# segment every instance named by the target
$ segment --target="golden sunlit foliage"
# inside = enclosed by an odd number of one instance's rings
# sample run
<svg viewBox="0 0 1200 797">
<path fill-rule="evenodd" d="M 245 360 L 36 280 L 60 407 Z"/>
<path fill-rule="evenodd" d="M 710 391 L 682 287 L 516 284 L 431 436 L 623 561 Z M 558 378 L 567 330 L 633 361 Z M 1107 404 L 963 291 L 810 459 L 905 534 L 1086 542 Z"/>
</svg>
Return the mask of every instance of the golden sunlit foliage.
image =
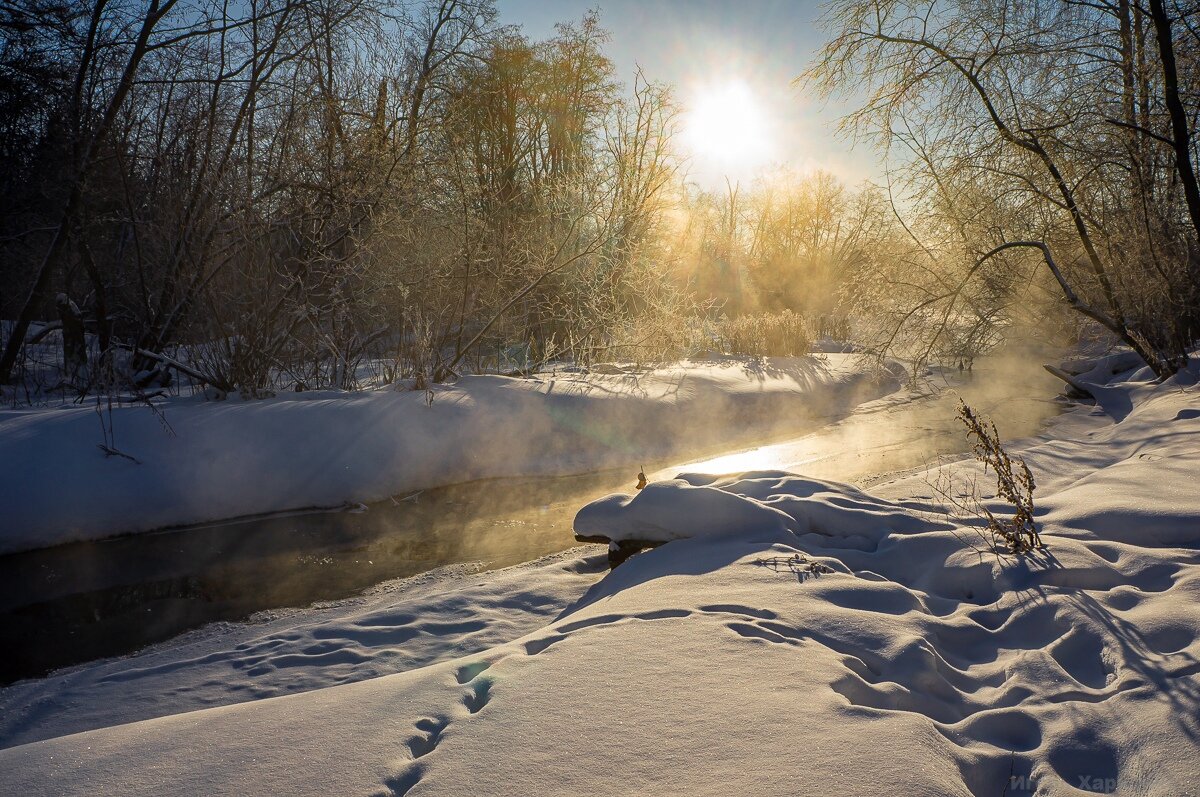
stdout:
<svg viewBox="0 0 1200 797">
<path fill-rule="evenodd" d="M 968 5 L 937 0 L 838 0 L 828 10 L 831 41 L 807 78 L 827 93 L 850 87 L 863 98 L 845 126 L 877 142 L 892 157 L 894 188 L 901 193 L 911 246 L 910 256 L 894 259 L 879 280 L 897 320 L 888 337 L 924 339 L 927 353 L 948 338 L 979 337 L 1004 326 L 1032 304 L 1058 315 L 1064 307 L 1104 329 L 1138 352 L 1161 377 L 1185 364 L 1187 349 L 1200 332 L 1200 191 L 1196 180 L 1194 129 L 1198 96 L 1180 87 L 1195 86 L 1200 62 L 1199 13 L 1194 5 L 1153 2 L 1149 4 L 993 0 Z"/>
<path fill-rule="evenodd" d="M 1198 49 L 1186 11 L 994 1 L 978 9 L 887 0 L 840 0 L 831 10 L 832 40 L 808 78 L 825 92 L 852 85 L 867 98 L 847 124 L 891 153 L 887 187 L 847 186 L 834 176 L 771 163 L 776 110 L 762 102 L 762 86 L 727 69 L 676 92 L 640 74 L 620 75 L 605 51 L 610 38 L 594 12 L 539 41 L 499 21 L 490 0 L 267 0 L 246 4 L 43 1 L 0 11 L 8 35 L 0 49 L 0 130 L 6 131 L 0 202 L 0 317 L 15 319 L 0 358 L 0 382 L 21 382 L 40 372 L 27 347 L 40 321 L 85 326 L 95 345 L 75 343 L 63 389 L 86 391 L 113 384 L 160 385 L 180 375 L 223 391 L 358 386 L 366 379 L 423 384 L 474 371 L 525 373 L 551 362 L 677 356 L 702 347 L 794 352 L 815 336 L 855 337 L 872 351 L 965 364 L 1016 329 L 1076 312 L 1113 332 L 1167 374 L 1197 329 L 1200 209 L 1188 133 Z M 725 173 L 725 186 L 696 185 L 688 177 L 707 169 Z"/>
<path fill-rule="evenodd" d="M 45 320 L 53 293 L 73 297 L 96 343 L 86 367 L 74 367 L 69 387 L 83 391 L 124 381 L 147 385 L 177 377 L 256 396 L 273 388 L 355 387 L 366 376 L 425 384 L 468 371 L 528 372 L 550 361 L 675 356 L 716 345 L 753 353 L 806 351 L 810 316 L 834 318 L 837 290 L 871 234 L 857 194 L 827 176 L 783 175 L 720 195 L 687 183 L 688 157 L 739 167 L 765 164 L 770 123 L 751 86 L 733 79 L 707 85 L 681 109 L 669 89 L 638 74 L 620 77 L 604 51 L 609 38 L 595 13 L 559 26 L 542 42 L 501 24 L 488 0 L 438 0 L 397 6 L 387 0 L 280 0 L 231 6 L 207 0 L 184 9 L 171 0 L 150 7 L 124 0 L 73 8 L 48 2 L 31 9 L 3 48 L 5 63 L 40 76 L 44 91 L 36 104 L 2 85 L 5 129 L 26 131 L 6 144 L 4 257 L 3 316 L 18 318 L 0 377 L 35 373 L 22 345 L 32 321 Z M 777 314 L 738 321 L 752 310 Z"/>
</svg>

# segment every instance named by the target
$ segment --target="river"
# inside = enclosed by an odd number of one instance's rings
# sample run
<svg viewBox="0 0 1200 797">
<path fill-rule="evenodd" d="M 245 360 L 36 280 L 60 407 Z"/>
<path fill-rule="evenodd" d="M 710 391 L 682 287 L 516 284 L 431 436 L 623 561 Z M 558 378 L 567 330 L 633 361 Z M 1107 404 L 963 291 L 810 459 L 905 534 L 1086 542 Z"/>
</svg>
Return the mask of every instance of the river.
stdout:
<svg viewBox="0 0 1200 797">
<path fill-rule="evenodd" d="M 0 635 L 8 652 L 0 661 L 0 683 L 38 676 L 61 666 L 126 653 L 212 621 L 242 619 L 257 611 L 349 596 L 380 582 L 419 573 L 450 563 L 479 561 L 495 569 L 575 546 L 570 525 L 579 506 L 608 492 L 633 490 L 637 468 L 564 477 L 490 480 L 435 489 L 369 507 L 366 511 L 296 514 L 72 544 L 0 557 Z M 971 374 L 932 375 L 915 388 L 859 407 L 841 419 L 789 439 L 691 462 L 647 464 L 651 478 L 667 478 L 682 470 L 710 472 L 781 469 L 868 486 L 891 474 L 927 464 L 938 457 L 967 450 L 964 430 L 954 416 L 959 396 L 996 421 L 1004 440 L 1035 435 L 1063 406 L 1053 398 L 1062 385 L 1040 368 L 1041 357 L 1020 355 L 982 359 Z"/>
</svg>

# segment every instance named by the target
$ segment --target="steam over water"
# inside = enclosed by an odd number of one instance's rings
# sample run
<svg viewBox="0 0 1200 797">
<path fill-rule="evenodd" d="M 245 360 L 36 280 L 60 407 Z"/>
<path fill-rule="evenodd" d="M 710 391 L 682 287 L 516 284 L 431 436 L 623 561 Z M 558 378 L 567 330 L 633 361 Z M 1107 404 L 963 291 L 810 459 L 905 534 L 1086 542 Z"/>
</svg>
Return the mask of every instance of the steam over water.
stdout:
<svg viewBox="0 0 1200 797">
<path fill-rule="evenodd" d="M 721 473 L 763 469 L 787 470 L 818 478 L 846 481 L 866 487 L 891 473 L 926 466 L 940 456 L 967 451 L 964 430 L 956 415 L 960 398 L 994 421 L 1003 441 L 1032 436 L 1062 407 L 1054 398 L 1063 385 L 1040 366 L 1053 355 L 1030 351 L 1014 351 L 980 360 L 971 373 L 935 372 L 922 377 L 912 389 L 862 406 L 847 418 L 800 438 L 687 464 L 686 470 Z M 678 467 L 653 474 L 657 478 L 669 478 Z"/>
</svg>

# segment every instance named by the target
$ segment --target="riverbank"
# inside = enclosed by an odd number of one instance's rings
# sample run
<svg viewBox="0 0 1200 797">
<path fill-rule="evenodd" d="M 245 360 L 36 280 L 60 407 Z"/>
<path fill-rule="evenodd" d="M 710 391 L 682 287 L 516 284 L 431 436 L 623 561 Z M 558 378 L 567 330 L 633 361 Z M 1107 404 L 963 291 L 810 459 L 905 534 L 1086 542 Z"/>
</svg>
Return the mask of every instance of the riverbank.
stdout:
<svg viewBox="0 0 1200 797">
<path fill-rule="evenodd" d="M 125 656 L 207 623 L 243 620 L 258 612 L 343 599 L 381 583 L 454 564 L 478 563 L 491 569 L 515 565 L 572 547 L 572 520 L 579 507 L 596 498 L 633 486 L 636 467 L 583 475 L 494 479 L 425 490 L 404 500 L 386 500 L 361 511 L 314 512 L 60 545 L 0 557 L 0 637 L 23 641 L 0 661 L 0 684 L 44 676 L 57 669 L 114 656 Z M 955 414 L 959 397 L 997 417 L 1006 438 L 1036 435 L 1063 407 L 1053 398 L 1062 383 L 1050 376 L 1027 354 L 988 356 L 970 373 L 928 373 L 916 384 L 859 405 L 839 420 L 778 443 L 720 454 L 715 458 L 643 463 L 651 480 L 668 479 L 683 469 L 715 473 L 764 468 L 785 469 L 858 484 L 942 456 L 961 456 L 968 446 Z M 204 706 L 165 699 L 133 701 L 147 710 L 127 718 L 140 719 Z M 88 679 L 64 671 L 30 687 L 46 696 L 67 680 L 80 688 Z M 70 687 L 47 699 L 60 704 L 73 702 Z M 42 716 L 53 722 L 58 712 L 43 704 Z M 134 660 L 110 663 L 113 668 L 142 666 Z M 132 702 L 116 698 L 110 704 L 123 707 Z M 96 661 L 94 673 L 111 665 Z M 302 611 L 290 614 L 302 624 Z"/>
<path fill-rule="evenodd" d="M 718 358 L 649 369 L 608 366 L 591 373 L 561 372 L 524 379 L 476 375 L 429 391 L 382 389 L 354 393 L 304 392 L 245 402 L 235 397 L 218 402 L 195 397 L 158 400 L 153 410 L 145 406 L 43 408 L 0 411 L 0 483 L 4 489 L 0 553 L 263 513 L 382 501 L 426 488 L 497 477 L 566 475 L 690 455 L 776 435 L 846 411 L 861 402 L 897 389 L 903 370 L 879 371 L 856 355 L 830 354 L 803 358 Z M 101 442 L 125 456 L 102 451 Z"/>
</svg>

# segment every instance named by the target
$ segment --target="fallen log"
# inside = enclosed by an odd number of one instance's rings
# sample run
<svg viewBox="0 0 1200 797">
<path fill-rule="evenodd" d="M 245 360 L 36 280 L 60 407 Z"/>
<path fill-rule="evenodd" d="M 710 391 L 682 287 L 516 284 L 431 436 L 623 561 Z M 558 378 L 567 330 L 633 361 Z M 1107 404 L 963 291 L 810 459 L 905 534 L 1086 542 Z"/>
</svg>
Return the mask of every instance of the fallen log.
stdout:
<svg viewBox="0 0 1200 797">
<path fill-rule="evenodd" d="M 1089 388 L 1073 376 L 1065 371 L 1053 365 L 1047 364 L 1043 366 L 1046 371 L 1067 384 L 1073 393 L 1067 392 L 1074 397 L 1084 397 L 1094 399 L 1096 398 Z"/>
</svg>

